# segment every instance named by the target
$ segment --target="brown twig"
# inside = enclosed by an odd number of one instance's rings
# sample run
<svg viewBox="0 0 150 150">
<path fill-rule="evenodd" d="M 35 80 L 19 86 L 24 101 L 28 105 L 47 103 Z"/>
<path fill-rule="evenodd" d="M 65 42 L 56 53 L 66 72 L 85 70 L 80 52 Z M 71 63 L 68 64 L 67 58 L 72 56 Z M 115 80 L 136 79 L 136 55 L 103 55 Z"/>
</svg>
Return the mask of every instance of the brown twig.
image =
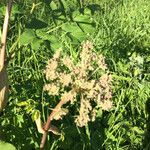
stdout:
<svg viewBox="0 0 150 150">
<path fill-rule="evenodd" d="M 48 132 L 49 129 L 51 125 L 51 121 L 52 121 L 54 116 L 60 109 L 63 105 L 64 104 L 67 102 L 63 100 L 61 100 L 56 106 L 53 110 L 49 116 L 45 126 L 44 127 L 45 132 L 44 133 L 42 137 L 41 144 L 40 145 L 40 149 L 43 150 L 45 145 L 46 140 Z"/>
<path fill-rule="evenodd" d="M 10 0 L 7 5 L 6 10 L 5 19 L 4 20 L 3 29 L 1 41 L 2 47 L 1 45 L 0 56 L 0 70 L 4 67 L 5 63 L 4 65 L 5 59 L 5 55 L 6 51 L 5 53 L 6 49 L 6 41 L 8 29 L 9 20 L 11 12 L 12 4 L 13 4 L 13 0 Z"/>
</svg>

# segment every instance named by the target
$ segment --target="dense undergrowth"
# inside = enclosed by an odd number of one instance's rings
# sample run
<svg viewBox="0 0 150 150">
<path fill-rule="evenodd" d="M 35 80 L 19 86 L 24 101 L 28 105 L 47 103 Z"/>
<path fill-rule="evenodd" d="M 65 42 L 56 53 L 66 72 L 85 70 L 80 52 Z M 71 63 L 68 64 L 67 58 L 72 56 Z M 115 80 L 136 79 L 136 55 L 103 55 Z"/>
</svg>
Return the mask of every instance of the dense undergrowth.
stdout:
<svg viewBox="0 0 150 150">
<path fill-rule="evenodd" d="M 86 126 L 81 128 L 75 125 L 72 113 L 74 109 L 61 120 L 53 123 L 60 129 L 63 134 L 62 136 L 49 133 L 45 149 L 49 150 L 60 149 L 70 149 L 74 150 L 79 149 L 103 150 L 146 149 L 150 149 L 150 95 L 150 43 L 150 4 L 148 0 L 86 0 L 84 2 L 77 0 L 52 0 L 24 0 L 20 1 L 15 1 L 10 22 L 7 47 L 7 55 L 9 60 L 8 69 L 10 89 L 9 102 L 3 113 L 0 117 L 0 139 L 13 144 L 18 149 L 24 150 L 29 149 L 38 149 L 41 138 L 41 134 L 37 130 L 35 123 L 32 119 L 33 114 L 33 110 L 40 110 L 43 122 L 45 122 L 51 111 L 58 102 L 58 98 L 54 99 L 42 90 L 46 82 L 43 72 L 47 62 L 58 48 L 62 48 L 63 55 L 70 55 L 74 60 L 78 60 L 78 51 L 79 47 L 83 41 L 88 40 L 92 41 L 94 45 L 94 50 L 104 55 L 108 67 L 112 76 L 113 108 L 108 111 L 99 110 L 96 121 L 90 123 Z M 0 1 L 0 31 L 2 28 L 4 13 L 5 3 Z M 26 107 L 20 107 L 20 102 L 26 102 Z"/>
</svg>

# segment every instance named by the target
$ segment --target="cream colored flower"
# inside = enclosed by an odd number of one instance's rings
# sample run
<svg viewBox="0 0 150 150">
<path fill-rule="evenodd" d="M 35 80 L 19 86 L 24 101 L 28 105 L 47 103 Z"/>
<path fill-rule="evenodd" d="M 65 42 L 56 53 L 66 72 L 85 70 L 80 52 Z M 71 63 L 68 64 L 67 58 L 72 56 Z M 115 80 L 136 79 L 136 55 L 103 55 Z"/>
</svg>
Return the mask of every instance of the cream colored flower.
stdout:
<svg viewBox="0 0 150 150">
<path fill-rule="evenodd" d="M 58 95 L 59 93 L 59 87 L 52 83 L 53 84 L 47 84 L 44 86 L 44 90 L 47 91 L 48 91 L 49 95 Z"/>
<path fill-rule="evenodd" d="M 111 93 L 109 86 L 106 90 L 105 88 L 105 99 L 111 99 L 112 97 L 112 91 Z"/>
<path fill-rule="evenodd" d="M 108 69 L 107 68 L 107 66 L 105 62 L 105 58 L 100 54 L 97 58 L 97 63 L 100 68 L 104 70 Z"/>
<path fill-rule="evenodd" d="M 73 103 L 74 100 L 76 96 L 76 93 L 74 91 L 70 91 L 68 92 L 64 92 L 66 93 L 62 94 L 61 98 L 62 100 L 68 102 L 66 101 L 71 101 Z"/>
<path fill-rule="evenodd" d="M 75 122 L 78 126 L 83 127 L 81 126 L 86 126 L 89 121 L 90 121 L 90 117 L 89 116 L 90 112 L 92 109 L 92 107 L 90 103 L 86 98 L 85 100 L 83 96 L 82 95 L 81 101 L 80 110 L 79 111 L 79 115 L 76 117 Z"/>
<path fill-rule="evenodd" d="M 56 79 L 58 77 L 56 71 L 54 70 L 50 71 L 47 71 L 46 74 L 46 78 L 47 80 L 51 80 L 51 81 Z"/>
<path fill-rule="evenodd" d="M 77 117 L 75 120 L 76 125 L 80 127 L 86 126 L 87 124 L 90 120 L 89 115 L 87 114 L 81 114 L 78 116 Z"/>
<path fill-rule="evenodd" d="M 70 74 L 66 74 L 62 73 L 61 75 L 60 73 L 60 81 L 63 85 L 64 86 L 68 86 L 70 82 L 71 83 L 72 82 L 71 75 Z"/>
<path fill-rule="evenodd" d="M 52 70 L 56 70 L 57 66 L 58 66 L 58 62 L 55 60 L 51 59 L 48 61 L 48 65 L 46 67 L 47 69 Z"/>
<path fill-rule="evenodd" d="M 94 121 L 96 117 L 96 106 L 100 107 L 104 110 L 110 110 L 113 106 L 111 99 L 112 98 L 111 85 L 112 78 L 108 71 L 104 56 L 100 54 L 95 53 L 92 49 L 93 49 L 93 44 L 89 41 L 85 41 L 82 45 L 78 60 L 76 63 L 72 60 L 70 56 L 66 56 L 62 58 L 60 54 L 60 50 L 57 50 L 52 59 L 50 59 L 47 66 L 45 71 L 46 79 L 50 81 L 50 84 L 46 84 L 43 89 L 47 91 L 49 95 L 60 95 L 61 102 L 64 104 L 69 104 L 66 102 L 70 102 L 72 104 L 79 104 L 80 106 L 79 111 L 77 107 L 78 114 L 75 119 L 76 124 L 81 127 L 87 125 L 89 121 Z M 68 113 L 60 108 L 55 115 L 53 119 L 62 119 L 62 117 Z"/>
<path fill-rule="evenodd" d="M 60 110 L 56 110 L 58 111 L 54 114 L 53 119 L 58 120 L 62 119 L 63 115 L 64 116 L 69 112 L 68 109 L 62 108 L 58 109 Z"/>
<path fill-rule="evenodd" d="M 83 51 L 86 50 L 92 50 L 93 48 L 93 43 L 87 40 L 87 41 L 82 44 L 82 47 Z"/>
<path fill-rule="evenodd" d="M 97 95 L 97 92 L 93 89 L 89 89 L 91 90 L 86 92 L 87 98 L 91 99 L 95 99 Z"/>
<path fill-rule="evenodd" d="M 104 74 L 100 77 L 100 81 L 99 79 L 100 83 L 100 85 L 104 87 L 107 87 L 110 83 L 112 79 L 111 75 L 105 74 Z"/>
<path fill-rule="evenodd" d="M 112 101 L 108 100 L 103 100 L 105 101 L 101 101 L 100 104 L 100 105 L 102 109 L 107 111 L 111 109 L 113 105 Z"/>
<path fill-rule="evenodd" d="M 62 63 L 71 70 L 72 70 L 73 63 L 70 57 L 69 56 L 65 56 L 62 60 Z"/>
</svg>

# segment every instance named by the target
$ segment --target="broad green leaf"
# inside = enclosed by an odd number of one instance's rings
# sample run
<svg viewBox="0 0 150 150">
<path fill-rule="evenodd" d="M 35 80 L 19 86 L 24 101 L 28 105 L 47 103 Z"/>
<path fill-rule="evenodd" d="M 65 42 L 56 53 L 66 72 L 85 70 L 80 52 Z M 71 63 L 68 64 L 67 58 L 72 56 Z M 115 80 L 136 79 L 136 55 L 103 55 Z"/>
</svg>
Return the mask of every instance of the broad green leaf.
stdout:
<svg viewBox="0 0 150 150">
<path fill-rule="evenodd" d="M 42 42 L 42 40 L 37 38 L 34 38 L 31 44 L 32 49 L 36 50 L 39 49 L 40 46 Z"/>
<path fill-rule="evenodd" d="M 62 47 L 61 43 L 57 42 L 58 43 L 51 43 L 51 47 L 54 51 L 55 50 Z"/>
<path fill-rule="evenodd" d="M 87 15 L 81 15 L 83 14 L 75 16 L 73 20 L 77 22 L 90 23 L 91 23 L 91 20 L 89 16 Z"/>
<path fill-rule="evenodd" d="M 67 23 L 69 24 L 64 24 L 62 27 L 62 29 L 66 31 L 67 32 L 73 33 L 74 31 L 74 33 L 77 32 L 83 32 L 78 26 L 76 23 Z"/>
<path fill-rule="evenodd" d="M 47 41 L 48 39 L 51 43 L 55 44 L 54 43 L 58 44 L 59 43 L 58 38 L 54 35 L 49 35 Z"/>
<path fill-rule="evenodd" d="M 39 30 L 41 29 L 37 30 L 36 29 L 36 33 L 38 37 L 44 40 L 47 40 L 51 42 L 52 43 L 58 43 L 59 42 L 57 37 L 53 34 L 49 34 L 45 32 L 47 31 L 43 30 Z"/>
<path fill-rule="evenodd" d="M 88 34 L 94 33 L 95 29 L 95 27 L 91 24 L 82 24 L 84 23 L 80 24 L 82 23 L 79 24 L 83 31 Z"/>
<path fill-rule="evenodd" d="M 20 38 L 20 44 L 23 45 L 27 45 L 31 43 L 36 37 L 36 36 L 33 30 L 29 29 L 28 29 L 26 30 L 24 31 L 26 32 L 23 32 Z"/>
<path fill-rule="evenodd" d="M 87 34 L 86 34 L 83 32 L 73 32 L 72 35 L 81 42 L 82 41 L 86 39 Z"/>
<path fill-rule="evenodd" d="M 71 23 L 69 24 L 64 24 L 62 27 L 62 29 L 69 33 L 71 33 L 72 37 L 73 35 L 72 39 L 74 37 L 80 41 L 86 40 L 85 39 L 87 35 L 83 32 L 85 31 L 82 31 L 80 27 L 75 23 Z"/>
<path fill-rule="evenodd" d="M 4 141 L 0 141 L 0 150 L 16 150 L 16 149 L 12 144 L 3 142 Z"/>
</svg>

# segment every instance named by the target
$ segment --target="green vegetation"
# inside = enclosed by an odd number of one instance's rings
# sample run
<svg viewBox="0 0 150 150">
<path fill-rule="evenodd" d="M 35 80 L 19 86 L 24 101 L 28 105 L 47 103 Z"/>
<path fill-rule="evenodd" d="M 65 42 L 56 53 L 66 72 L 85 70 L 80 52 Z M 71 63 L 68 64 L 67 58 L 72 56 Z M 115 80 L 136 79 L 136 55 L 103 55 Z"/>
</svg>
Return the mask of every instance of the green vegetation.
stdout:
<svg viewBox="0 0 150 150">
<path fill-rule="evenodd" d="M 0 117 L 0 139 L 12 144 L 19 150 L 26 150 L 39 149 L 42 134 L 38 133 L 34 119 L 38 109 L 41 113 L 42 121 L 45 123 L 50 113 L 59 101 L 57 97 L 55 99 L 42 90 L 46 83 L 44 71 L 48 60 L 52 57 L 56 50 L 61 47 L 64 56 L 69 55 L 77 62 L 81 43 L 86 40 L 92 41 L 94 45 L 94 51 L 103 54 L 108 68 L 112 76 L 113 109 L 107 111 L 99 109 L 96 122 L 90 122 L 84 127 L 80 128 L 74 123 L 73 108 L 70 111 L 62 120 L 52 122 L 61 131 L 61 135 L 56 135 L 51 132 L 49 132 L 45 148 L 47 150 L 53 150 L 57 149 L 72 150 L 80 149 L 87 150 L 137 150 L 150 149 L 150 65 L 150 5 L 149 0 L 85 0 L 84 2 L 81 0 L 19 0 L 14 2 L 11 16 L 7 41 L 8 72 L 10 89 L 9 100 L 8 104 Z M 0 2 L 0 38 L 5 12 L 6 2 Z"/>
</svg>

